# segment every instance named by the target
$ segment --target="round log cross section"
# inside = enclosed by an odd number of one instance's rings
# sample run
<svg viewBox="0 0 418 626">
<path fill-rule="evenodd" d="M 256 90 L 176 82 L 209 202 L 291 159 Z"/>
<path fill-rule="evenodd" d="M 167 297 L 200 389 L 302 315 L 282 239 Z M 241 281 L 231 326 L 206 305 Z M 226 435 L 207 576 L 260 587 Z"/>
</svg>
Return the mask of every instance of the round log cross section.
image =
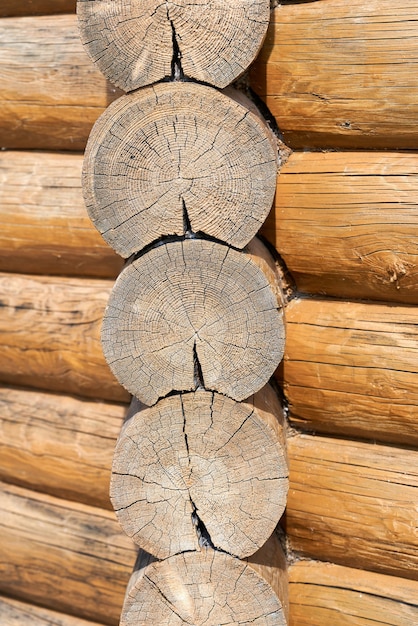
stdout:
<svg viewBox="0 0 418 626">
<path fill-rule="evenodd" d="M 256 263 L 256 257 L 214 242 L 197 239 L 188 239 L 161 245 L 150 250 L 126 267 L 116 281 L 105 313 L 102 331 L 102 343 L 105 356 L 115 376 L 123 386 L 146 405 L 151 405 L 172 391 L 189 391 L 201 386 L 221 393 L 239 401 L 258 391 L 268 380 L 282 359 L 284 347 L 284 324 L 277 293 L 277 285 L 271 285 L 267 276 Z"/>
</svg>

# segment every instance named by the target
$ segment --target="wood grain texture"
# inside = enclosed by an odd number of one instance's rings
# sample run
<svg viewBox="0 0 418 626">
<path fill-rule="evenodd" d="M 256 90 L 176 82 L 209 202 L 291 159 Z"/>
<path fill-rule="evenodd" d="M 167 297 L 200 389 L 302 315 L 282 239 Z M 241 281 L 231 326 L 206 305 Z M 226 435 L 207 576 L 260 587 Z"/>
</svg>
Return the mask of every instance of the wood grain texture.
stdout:
<svg viewBox="0 0 418 626">
<path fill-rule="evenodd" d="M 415 243 L 418 235 L 418 156 L 414 154 L 387 152 L 336 152 L 330 153 L 293 153 L 282 169 L 278 181 L 275 206 L 261 232 L 275 245 L 295 280 L 299 291 L 348 298 L 372 299 L 418 304 L 418 251 Z"/>
<path fill-rule="evenodd" d="M 81 275 L 115 278 L 122 267 L 122 261 L 107 245 L 92 226 L 86 211 L 81 190 L 81 178 L 82 156 L 74 154 L 5 151 L 0 153 L 0 218 L 2 225 L 0 232 L 0 270 L 19 273 Z"/>
<path fill-rule="evenodd" d="M 230 0 L 226 3 L 222 0 L 203 1 L 181 0 L 130 0 L 129 4 L 121 0 L 78 0 L 77 9 L 82 40 L 92 59 L 111 82 L 125 91 L 130 91 L 159 81 L 175 74 L 173 59 L 177 60 L 178 70 L 181 75 L 222 88 L 231 83 L 246 70 L 259 51 L 266 32 L 270 17 L 270 0 Z"/>
<path fill-rule="evenodd" d="M 41 605 L 60 612 L 65 612 L 111 626 L 117 626 L 126 586 L 137 554 L 130 540 L 122 534 L 112 512 L 55 498 L 2 483 L 0 492 L 1 520 L 0 551 L 0 593 L 12 594 L 20 600 Z"/>
<path fill-rule="evenodd" d="M 287 144 L 294 148 L 417 149 L 418 87 L 416 68 L 418 57 L 418 33 L 416 27 L 417 0 L 407 0 L 396 8 L 391 0 L 380 0 L 366 4 L 361 0 L 329 0 L 316 2 L 296 3 L 278 7 L 274 10 L 265 44 L 252 72 L 251 85 L 265 101 L 276 119 Z"/>
<path fill-rule="evenodd" d="M 41 15 L 67 13 L 75 13 L 76 0 L 2 0 L 0 7 L 0 17 L 26 16 L 33 15 Z"/>
<path fill-rule="evenodd" d="M 417 504 L 418 486 L 418 452 L 405 448 L 316 436 L 298 435 L 288 439 L 290 485 L 287 512 L 287 534 L 292 548 L 303 555 L 348 566 L 417 580 L 418 571 Z"/>
<path fill-rule="evenodd" d="M 0 388 L 0 479 L 12 483 L 61 497 L 111 509 L 108 492 L 114 447 L 127 409 L 126 405 L 105 403 L 33 390 L 4 387 Z"/>
<path fill-rule="evenodd" d="M 84 51 L 77 30 L 75 15 L 59 15 L 54 16 L 9 18 L 0 20 L 0 78 L 2 87 L 0 91 L 0 147 L 7 148 L 77 151 L 84 149 L 92 125 L 104 110 L 121 92 L 108 84 L 99 71 L 94 67 Z"/>
<path fill-rule="evenodd" d="M 2 347 L 0 354 L 0 382 L 116 401 L 128 401 L 129 396 L 118 384 L 109 370 L 102 354 L 99 335 L 104 310 L 113 282 L 96 279 L 59 278 L 10 274 L 0 274 L 1 305 L 0 310 L 0 335 Z"/>
<path fill-rule="evenodd" d="M 252 103 L 241 95 L 242 103 L 215 89 L 200 84 L 175 82 L 158 84 L 120 98 L 109 107 L 96 123 L 89 138 L 83 169 L 83 190 L 89 216 L 106 241 L 123 257 L 127 257 L 165 235 L 182 235 L 188 230 L 204 233 L 241 249 L 254 237 L 270 211 L 276 187 L 277 167 L 277 146 L 274 136 L 263 120 L 251 110 Z"/>
<path fill-rule="evenodd" d="M 418 441 L 418 428 L 415 411 L 418 401 L 416 384 L 418 344 L 416 307 L 386 304 L 305 299 L 295 299 L 286 308 L 286 351 L 283 364 L 283 381 L 285 394 L 289 402 L 291 423 L 303 429 L 361 437 L 415 446 Z"/>
<path fill-rule="evenodd" d="M 25 603 L 6 597 L 0 597 L 0 615 L 5 626 L 100 626 L 95 622 L 89 621 L 47 609 L 31 604 Z"/>
<path fill-rule="evenodd" d="M 418 623 L 418 582 L 340 566 L 333 564 L 308 561 L 300 561 L 289 567 L 290 626 L 347 626 L 355 624 L 359 626 L 369 626 L 378 623 L 384 626 L 409 626 Z"/>
</svg>

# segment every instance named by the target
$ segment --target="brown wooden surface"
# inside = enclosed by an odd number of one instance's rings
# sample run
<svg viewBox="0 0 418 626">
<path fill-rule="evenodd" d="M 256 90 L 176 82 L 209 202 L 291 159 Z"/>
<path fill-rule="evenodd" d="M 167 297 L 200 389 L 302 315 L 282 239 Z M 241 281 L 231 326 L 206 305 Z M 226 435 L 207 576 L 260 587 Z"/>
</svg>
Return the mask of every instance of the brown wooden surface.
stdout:
<svg viewBox="0 0 418 626">
<path fill-rule="evenodd" d="M 0 153 L 0 219 L 2 225 L 0 231 L 0 271 L 41 274 L 84 275 L 115 278 L 121 269 L 123 262 L 109 247 L 93 227 L 86 211 L 81 190 L 81 178 L 82 156 L 74 154 L 6 151 Z"/>
<path fill-rule="evenodd" d="M 120 530 L 112 512 L 103 510 L 37 493 L 2 483 L 0 489 L 1 526 L 0 543 L 0 593 L 11 594 L 21 600 L 42 605 L 61 612 L 65 612 L 112 626 L 117 626 L 125 590 L 136 556 L 132 543 Z"/>
<path fill-rule="evenodd" d="M 0 597 L 0 617 L 4 626 L 100 626 L 95 622 L 88 621 L 79 618 L 54 611 L 5 597 Z"/>
<path fill-rule="evenodd" d="M 417 0 L 406 0 L 397 6 L 390 0 L 366 3 L 362 0 L 329 0 L 312 2 L 296 2 L 277 7 L 272 13 L 272 18 L 266 41 L 258 60 L 253 67 L 251 82 L 254 89 L 261 95 L 276 118 L 286 143 L 295 148 L 316 147 L 371 149 L 417 148 L 418 82 L 416 67 L 418 56 L 418 32 L 416 26 Z"/>
<path fill-rule="evenodd" d="M 0 146 L 6 149 L 83 150 L 93 123 L 108 105 L 121 93 L 109 84 L 93 65 L 83 49 L 78 35 L 75 15 L 60 15 L 56 16 L 5 18 L 0 20 Z"/>
<path fill-rule="evenodd" d="M 43 393 L 38 390 L 21 389 L 4 386 L 0 390 L 0 479 L 42 492 L 92 505 L 110 508 L 109 493 L 110 473 L 114 448 L 126 411 L 127 405 L 104 403 L 57 394 Z"/>
<path fill-rule="evenodd" d="M 418 623 L 418 582 L 344 567 L 333 564 L 308 561 L 300 561 L 289 567 L 290 626 L 370 626 L 377 623 L 386 626 L 411 626 Z"/>
<path fill-rule="evenodd" d="M 349 298 L 364 298 L 418 304 L 418 253 L 416 243 L 418 233 L 418 154 L 387 152 L 332 152 L 328 153 L 293 153 L 282 169 L 278 181 L 275 205 L 261 231 L 275 245 L 293 276 L 300 291 Z"/>
<path fill-rule="evenodd" d="M 55 14 L 62 13 L 75 13 L 76 0 L 1 0 L 0 9 L 0 17 L 20 16 L 31 15 Z"/>
<path fill-rule="evenodd" d="M 113 282 L 107 280 L 33 276 L 13 274 L 0 274 L 0 335 L 2 347 L 0 354 L 0 382 L 110 400 L 127 401 L 130 397 L 116 382 L 105 362 L 101 349 L 99 333 L 105 307 Z"/>
<path fill-rule="evenodd" d="M 288 501 L 286 530 L 292 549 L 311 558 L 325 560 L 348 566 L 417 580 L 418 576 L 418 540 L 416 530 L 416 506 L 418 495 L 418 452 L 405 448 L 316 436 L 297 435 L 288 439 L 290 485 Z"/>
<path fill-rule="evenodd" d="M 300 428 L 411 445 L 418 444 L 418 425 L 416 421 L 418 354 L 417 308 L 412 306 L 355 302 L 344 302 L 322 299 L 295 299 L 286 308 L 287 341 L 282 374 L 285 394 L 288 399 L 292 424 Z"/>
</svg>

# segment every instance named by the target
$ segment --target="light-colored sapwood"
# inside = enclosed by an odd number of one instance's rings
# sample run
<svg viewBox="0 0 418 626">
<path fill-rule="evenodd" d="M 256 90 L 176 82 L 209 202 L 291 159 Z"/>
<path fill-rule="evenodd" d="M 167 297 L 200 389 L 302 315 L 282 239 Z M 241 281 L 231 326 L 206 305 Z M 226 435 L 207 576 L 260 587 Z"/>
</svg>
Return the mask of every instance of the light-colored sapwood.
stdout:
<svg viewBox="0 0 418 626">
<path fill-rule="evenodd" d="M 241 403 L 212 392 L 202 391 L 171 396 L 136 414 L 125 425 L 115 450 L 110 495 L 122 529 L 143 549 L 160 559 L 181 552 L 196 550 L 207 541 L 217 548 L 241 558 L 251 555 L 261 547 L 273 532 L 284 510 L 288 488 L 287 466 L 283 441 L 282 410 L 274 391 L 266 386 L 261 392 Z"/>
<path fill-rule="evenodd" d="M 75 12 L 76 4 L 76 0 L 2 0 L 0 7 L 0 17 L 22 16 L 50 14 L 69 13 Z"/>
<path fill-rule="evenodd" d="M 290 626 L 353 626 L 370 626 L 377 623 L 386 626 L 409 626 L 418 623 L 418 582 L 401 578 L 340 566 L 334 564 L 309 561 L 300 561 L 289 567 Z"/>
<path fill-rule="evenodd" d="M 418 255 L 416 245 L 418 230 L 418 156 L 412 152 L 364 152 L 294 153 L 282 168 L 278 182 L 275 206 L 261 231 L 276 247 L 294 278 L 300 291 L 347 298 L 375 299 L 414 304 L 418 304 Z"/>
<path fill-rule="evenodd" d="M 196 626 L 217 626 L 221 624 L 257 624 L 261 626 L 285 626 L 287 609 L 287 576 L 285 559 L 277 539 L 273 536 L 262 550 L 248 560 L 240 560 L 222 552 L 209 549 L 188 552 L 173 556 L 163 561 L 154 561 L 146 556 L 139 563 L 129 583 L 121 618 L 121 626 L 152 626 L 156 624 L 171 626 L 185 624 Z"/>
<path fill-rule="evenodd" d="M 9 272 L 43 274 L 84 275 L 115 278 L 122 266 L 122 260 L 103 241 L 91 224 L 86 212 L 81 191 L 81 179 L 82 156 L 75 154 L 5 151 L 0 153 L 0 270 Z"/>
<path fill-rule="evenodd" d="M 36 276 L 2 273 L 0 277 L 0 329 L 2 348 L 0 352 L 0 382 L 116 401 L 128 401 L 129 396 L 113 377 L 103 356 L 100 343 L 100 328 L 106 303 L 113 283 L 107 280 Z"/>
<path fill-rule="evenodd" d="M 0 615 L 4 626 L 101 626 L 96 623 L 47 609 L 31 604 L 25 603 L 6 597 L 0 597 Z"/>
<path fill-rule="evenodd" d="M 416 380 L 418 369 L 418 346 L 417 311 L 415 307 L 390 304 L 339 301 L 323 299 L 295 299 L 286 307 L 286 352 L 283 364 L 283 382 L 293 424 L 304 429 L 373 439 L 416 446 L 418 439 L 418 428 L 415 411 L 418 400 Z"/>
<path fill-rule="evenodd" d="M 313 2 L 289 2 L 274 9 L 266 41 L 251 74 L 251 86 L 261 95 L 276 118 L 285 142 L 294 149 L 315 148 L 363 149 L 417 149 L 418 86 L 415 69 L 418 58 L 418 33 L 416 28 L 417 0 L 406 0 L 394 8 L 393 0 L 379 0 L 369 4 L 361 0 L 322 0 Z"/>
<path fill-rule="evenodd" d="M 265 385 L 282 359 L 284 344 L 284 327 L 277 276 L 268 264 L 269 256 L 266 249 L 257 243 L 257 254 L 251 254 L 249 250 L 242 252 L 221 244 L 201 239 L 187 239 L 157 246 L 135 260 L 122 271 L 113 288 L 105 314 L 102 329 L 102 343 L 105 356 L 116 377 L 124 387 L 148 406 L 172 391 L 189 391 L 201 386 L 242 401 Z"/>
<path fill-rule="evenodd" d="M 90 217 L 107 242 L 123 257 L 127 257 L 165 235 L 184 234 L 186 230 L 199 231 L 240 248 L 244 247 L 255 235 L 270 211 L 276 187 L 277 165 L 277 146 L 274 136 L 263 120 L 252 109 L 253 105 L 240 94 L 240 101 L 204 85 L 174 82 L 159 84 L 120 98 L 109 107 L 96 123 L 89 139 L 83 169 L 83 190 Z"/>
<path fill-rule="evenodd" d="M 92 125 L 110 102 L 120 95 L 120 91 L 108 83 L 86 55 L 78 35 L 75 15 L 58 15 L 52 16 L 6 18 L 0 20 L 0 147 L 10 149 L 31 149 L 75 151 L 84 149 Z"/>
<path fill-rule="evenodd" d="M 112 512 L 56 498 L 2 483 L 0 489 L 1 531 L 0 536 L 0 593 L 13 596 L 20 600 L 41 605 L 60 612 L 69 613 L 110 626 L 117 626 L 126 587 L 136 556 L 136 551 L 131 541 L 122 533 Z"/>
<path fill-rule="evenodd" d="M 177 59 L 185 76 L 220 87 L 228 85 L 244 72 L 255 58 L 262 44 L 270 18 L 270 0 L 188 0 L 132 0 L 128 3 L 123 0 L 78 0 L 77 7 L 81 37 L 91 58 L 111 82 L 125 91 L 130 91 L 173 75 L 173 58 Z"/>
<path fill-rule="evenodd" d="M 418 569 L 418 545 L 416 532 L 418 487 L 418 451 L 406 448 L 320 436 L 297 435 L 288 439 L 289 469 L 290 483 L 286 517 L 286 531 L 292 550 L 311 558 L 330 561 L 338 564 L 417 580 Z"/>
<path fill-rule="evenodd" d="M 111 507 L 108 492 L 114 446 L 126 413 L 127 405 L 106 403 L 35 390 L 12 388 L 4 386 L 0 389 L 0 479 L 57 496 L 107 508 Z"/>
</svg>

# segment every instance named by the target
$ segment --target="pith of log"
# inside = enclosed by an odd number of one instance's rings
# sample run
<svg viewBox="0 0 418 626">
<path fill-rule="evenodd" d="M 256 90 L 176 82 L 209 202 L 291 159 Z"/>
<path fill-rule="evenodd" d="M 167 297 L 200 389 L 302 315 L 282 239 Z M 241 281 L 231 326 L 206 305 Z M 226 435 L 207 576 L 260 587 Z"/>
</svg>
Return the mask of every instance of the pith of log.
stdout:
<svg viewBox="0 0 418 626">
<path fill-rule="evenodd" d="M 108 493 L 114 446 L 126 413 L 126 405 L 105 403 L 32 390 L 3 387 L 0 391 L 0 479 L 57 496 L 111 509 Z"/>
<path fill-rule="evenodd" d="M 258 244 L 257 254 L 237 251 L 221 244 L 200 239 L 186 239 L 157 246 L 135 260 L 122 271 L 113 288 L 105 314 L 102 329 L 102 344 L 105 357 L 116 377 L 124 387 L 148 406 L 172 391 L 189 391 L 201 386 L 228 396 L 239 401 L 254 393 L 266 384 L 282 358 L 284 346 L 284 328 L 277 277 L 269 266 L 269 254 Z"/>
<path fill-rule="evenodd" d="M 75 11 L 76 4 L 76 0 L 2 0 L 0 7 L 0 17 L 24 16 L 33 15 L 55 14 L 64 13 L 71 13 Z"/>
<path fill-rule="evenodd" d="M 77 9 L 81 38 L 91 58 L 110 81 L 125 91 L 130 91 L 175 75 L 175 69 L 182 75 L 223 88 L 230 84 L 247 69 L 257 54 L 265 36 L 270 17 L 270 0 L 238 0 L 207 2 L 195 2 L 191 0 L 165 0 L 132 0 L 128 4 L 122 0 L 78 0 Z"/>
<path fill-rule="evenodd" d="M 184 234 L 188 230 L 199 231 L 240 248 L 244 247 L 255 235 L 266 218 L 274 198 L 277 170 L 277 145 L 273 134 L 263 121 L 247 106 L 212 88 L 198 84 L 173 82 L 159 84 L 120 98 L 109 107 L 97 122 L 90 136 L 83 168 L 83 190 L 90 218 L 108 243 L 123 257 L 127 257 L 165 235 Z"/>
<path fill-rule="evenodd" d="M 286 143 L 295 149 L 312 148 L 381 149 L 417 149 L 418 85 L 415 72 L 418 55 L 418 36 L 415 19 L 418 6 L 416 0 L 405 1 L 395 12 L 392 0 L 383 0 L 367 5 L 361 0 L 329 0 L 303 3 L 298 2 L 278 7 L 273 11 L 267 38 L 258 60 L 253 67 L 251 78 L 252 86 L 265 101 L 278 122 Z"/>
<path fill-rule="evenodd" d="M 117 626 L 125 590 L 136 555 L 132 542 L 121 532 L 112 512 L 62 500 L 9 485 L 0 484 L 1 525 L 0 546 L 0 592 L 5 595 L 10 594 L 24 601 L 41 605 L 60 612 L 66 612 L 110 626 Z"/>
<path fill-rule="evenodd" d="M 355 623 L 358 626 L 369 626 L 377 622 L 388 626 L 409 626 L 418 622 L 418 582 L 340 566 L 328 563 L 301 561 L 293 565 L 289 569 L 290 626 L 347 626 Z"/>
<path fill-rule="evenodd" d="M 172 396 L 162 400 L 151 408 L 138 412 L 125 426 L 115 449 L 110 496 L 122 528 L 143 549 L 160 559 L 191 550 L 197 550 L 206 543 L 241 558 L 251 555 L 265 543 L 274 530 L 285 508 L 288 484 L 286 459 L 283 444 L 282 410 L 274 391 L 268 386 L 242 404 L 212 392 L 202 391 Z M 269 406 L 269 415 L 258 407 Z"/>
<path fill-rule="evenodd" d="M 415 446 L 418 441 L 418 427 L 414 408 L 418 403 L 416 380 L 418 369 L 418 340 L 416 307 L 387 304 L 302 299 L 291 301 L 286 310 L 286 352 L 283 364 L 283 382 L 293 424 L 303 429 L 368 438 Z"/>
<path fill-rule="evenodd" d="M 104 359 L 100 344 L 100 327 L 104 309 L 113 283 L 109 281 L 96 279 L 59 278 L 10 274 L 0 274 L 0 330 L 2 346 L 0 353 L 0 381 L 8 384 L 25 386 L 115 401 L 129 401 L 129 396 L 114 379 Z"/>
<path fill-rule="evenodd" d="M 242 561 L 224 553 L 208 549 L 198 552 L 193 551 L 173 556 L 163 561 L 153 561 L 145 556 L 132 576 L 128 587 L 121 618 L 120 626 L 133 626 L 140 623 L 146 626 L 157 624 L 172 625 L 189 624 L 215 626 L 222 624 L 244 624 L 254 623 L 266 626 L 285 626 L 287 598 L 282 595 L 287 578 L 285 558 L 277 541 L 273 536 L 268 544 L 268 549 L 256 554 L 257 561 Z"/>
<path fill-rule="evenodd" d="M 108 84 L 101 74 L 91 63 L 84 51 L 77 31 L 76 16 L 70 15 L 6 18 L 0 20 L 0 77 L 2 87 L 0 91 L 0 147 L 10 149 L 83 150 L 93 124 L 109 103 L 120 94 L 119 90 Z"/>
<path fill-rule="evenodd" d="M 88 621 L 79 618 L 18 601 L 10 598 L 0 597 L 0 614 L 5 625 L 28 626 L 101 626 L 95 622 Z"/>
<path fill-rule="evenodd" d="M 415 243 L 418 233 L 417 201 L 418 189 L 418 158 L 417 154 L 370 152 L 294 153 L 280 171 L 275 206 L 262 230 L 263 234 L 275 245 L 293 276 L 300 291 L 349 298 L 365 298 L 418 304 L 418 256 Z"/>
<path fill-rule="evenodd" d="M 122 261 L 103 241 L 92 226 L 85 209 L 80 184 L 82 161 L 81 155 L 52 153 L 0 151 L 0 218 L 2 226 L 0 230 L 0 270 L 10 272 L 44 274 L 84 275 L 115 278 L 122 267 Z"/>
<path fill-rule="evenodd" d="M 417 580 L 418 560 L 416 529 L 416 505 L 418 493 L 418 452 L 411 449 L 316 436 L 300 435 L 288 439 L 290 484 L 288 501 L 286 530 L 292 549 L 307 557 L 330 561 L 339 564 Z"/>
</svg>

